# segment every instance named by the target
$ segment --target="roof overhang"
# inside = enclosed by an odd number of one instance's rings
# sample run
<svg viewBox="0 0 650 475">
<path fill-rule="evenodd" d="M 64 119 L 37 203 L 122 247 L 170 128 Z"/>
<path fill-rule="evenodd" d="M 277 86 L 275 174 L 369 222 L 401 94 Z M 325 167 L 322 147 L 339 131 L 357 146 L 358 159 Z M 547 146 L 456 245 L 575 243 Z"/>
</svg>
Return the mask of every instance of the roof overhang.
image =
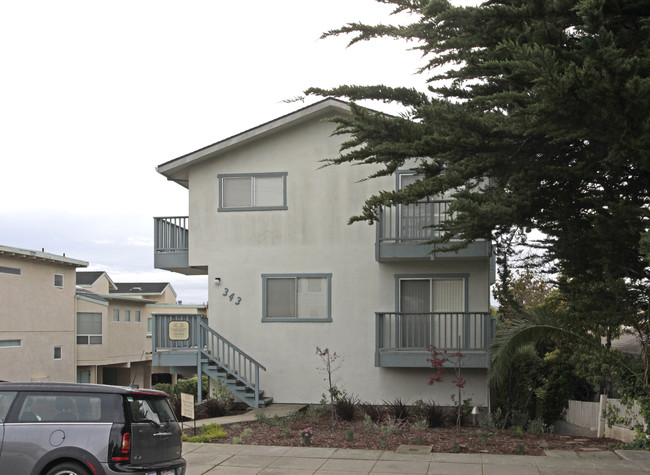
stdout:
<svg viewBox="0 0 650 475">
<path fill-rule="evenodd" d="M 188 168 L 205 160 L 213 158 L 233 149 L 275 133 L 287 128 L 293 127 L 303 122 L 321 117 L 333 116 L 339 114 L 350 115 L 350 106 L 347 102 L 332 98 L 327 98 L 316 103 L 263 124 L 205 147 L 162 164 L 156 167 L 156 171 L 169 179 L 187 188 L 189 177 Z"/>
<path fill-rule="evenodd" d="M 60 256 L 42 251 L 37 251 L 0 245 L 0 255 L 50 263 L 75 267 L 86 267 L 90 264 L 85 261 L 69 258 L 64 255 Z"/>
</svg>

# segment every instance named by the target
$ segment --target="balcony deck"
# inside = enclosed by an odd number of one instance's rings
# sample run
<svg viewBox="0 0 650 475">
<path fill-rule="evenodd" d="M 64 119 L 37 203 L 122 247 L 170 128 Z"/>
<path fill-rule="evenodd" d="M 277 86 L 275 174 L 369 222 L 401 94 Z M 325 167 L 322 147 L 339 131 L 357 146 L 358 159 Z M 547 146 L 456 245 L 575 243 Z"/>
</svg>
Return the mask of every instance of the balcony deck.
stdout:
<svg viewBox="0 0 650 475">
<path fill-rule="evenodd" d="M 189 266 L 189 217 L 185 216 L 176 216 L 174 217 L 160 217 L 154 218 L 154 268 L 166 270 L 188 275 L 207 275 L 207 266 Z"/>
<path fill-rule="evenodd" d="M 420 202 L 407 205 L 383 206 L 379 208 L 379 220 L 377 224 L 376 251 L 376 259 L 380 262 L 395 260 L 467 258 L 491 257 L 491 243 L 487 241 L 475 241 L 465 248 L 457 251 L 444 252 L 440 251 L 433 253 L 437 245 L 429 243 L 434 239 L 439 238 L 442 233 L 434 227 L 454 217 L 449 212 L 449 205 L 452 200 L 433 200 L 425 202 Z"/>
<path fill-rule="evenodd" d="M 449 353 L 462 352 L 461 366 L 465 368 L 489 368 L 488 350 L 495 332 L 495 320 L 487 313 L 457 312 L 438 312 L 434 313 L 376 313 L 376 343 L 375 366 L 380 367 L 430 367 L 428 346 L 434 346 L 440 351 L 445 350 Z M 451 368 L 455 363 L 455 358 L 445 364 Z"/>
</svg>

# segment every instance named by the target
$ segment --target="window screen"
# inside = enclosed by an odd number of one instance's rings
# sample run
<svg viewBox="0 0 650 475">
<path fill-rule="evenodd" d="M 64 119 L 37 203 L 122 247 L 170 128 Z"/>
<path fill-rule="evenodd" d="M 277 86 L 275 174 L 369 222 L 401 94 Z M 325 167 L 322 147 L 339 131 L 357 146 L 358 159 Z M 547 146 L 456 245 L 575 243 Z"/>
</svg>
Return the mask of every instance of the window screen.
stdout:
<svg viewBox="0 0 650 475">
<path fill-rule="evenodd" d="M 266 174 L 234 175 L 219 176 L 221 195 L 220 210 L 286 209 L 286 173 L 268 173 Z"/>
</svg>

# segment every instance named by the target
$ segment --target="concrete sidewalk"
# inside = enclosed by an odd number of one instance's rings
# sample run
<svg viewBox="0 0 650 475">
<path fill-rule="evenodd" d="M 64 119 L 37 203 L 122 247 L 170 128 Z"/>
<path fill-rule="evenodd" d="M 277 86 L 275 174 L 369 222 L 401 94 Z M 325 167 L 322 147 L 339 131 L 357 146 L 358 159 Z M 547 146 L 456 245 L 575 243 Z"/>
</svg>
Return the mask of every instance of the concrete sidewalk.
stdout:
<svg viewBox="0 0 650 475">
<path fill-rule="evenodd" d="M 314 474 L 322 475 L 367 474 L 469 475 L 505 475 L 509 474 L 524 475 L 578 475 L 607 474 L 650 475 L 650 452 L 639 451 L 599 452 L 549 451 L 548 456 L 530 456 L 434 453 L 425 455 L 401 454 L 392 451 L 339 449 L 333 448 L 267 446 L 183 443 L 183 455 L 188 462 L 187 475 L 247 474 L 285 474 L 289 475 Z"/>
</svg>

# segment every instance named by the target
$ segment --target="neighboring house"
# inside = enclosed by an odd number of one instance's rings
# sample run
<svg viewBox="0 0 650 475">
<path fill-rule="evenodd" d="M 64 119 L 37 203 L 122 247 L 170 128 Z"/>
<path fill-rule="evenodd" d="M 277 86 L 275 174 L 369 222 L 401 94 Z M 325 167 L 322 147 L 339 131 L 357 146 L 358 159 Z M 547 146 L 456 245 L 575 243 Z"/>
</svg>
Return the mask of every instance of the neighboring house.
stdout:
<svg viewBox="0 0 650 475">
<path fill-rule="evenodd" d="M 77 272 L 77 346 L 78 350 L 77 363 L 77 381 L 82 382 L 100 383 L 127 386 L 133 384 L 143 387 L 151 387 L 153 374 L 168 374 L 168 368 L 152 368 L 151 357 L 151 313 L 160 307 L 171 313 L 176 312 L 189 313 L 204 310 L 203 306 L 176 305 L 176 294 L 170 283 L 114 283 L 106 272 L 89 272 Z"/>
<path fill-rule="evenodd" d="M 0 246 L 0 357 L 2 361 L 0 368 L 0 380 L 11 381 L 55 381 L 72 382 L 76 380 L 75 365 L 76 358 L 75 309 L 75 273 L 77 268 L 88 267 L 88 262 L 44 252 L 4 246 Z"/>
<path fill-rule="evenodd" d="M 151 387 L 153 379 L 172 383 L 177 375 L 169 375 L 169 368 L 151 368 L 151 327 L 152 313 L 161 309 L 168 313 L 205 313 L 205 306 L 176 305 L 176 294 L 170 283 L 116 283 L 104 272 L 76 271 L 88 266 L 88 262 L 44 252 L 4 246 L 0 246 L 0 353 L 3 363 L 0 369 L 0 381 L 33 381 L 84 382 Z"/>
<path fill-rule="evenodd" d="M 350 113 L 347 102 L 327 99 L 158 166 L 157 171 L 189 191 L 189 217 L 156 217 L 154 267 L 182 273 L 207 275 L 209 284 L 209 317 L 158 315 L 154 318 L 154 364 L 176 367 L 173 371 L 200 371 L 211 376 L 226 378 L 232 388 L 247 389 L 249 405 L 265 405 L 259 389 L 279 402 L 317 403 L 326 389 L 321 361 L 315 347 L 326 348 L 342 357 L 333 377 L 336 385 L 362 400 L 377 403 L 399 399 L 412 403 L 421 398 L 446 405 L 457 391 L 451 374 L 442 382 L 428 387 L 427 345 L 464 353 L 462 375 L 468 381 L 462 397 L 482 406 L 490 403 L 486 377 L 489 360 L 487 352 L 495 326 L 489 312 L 489 288 L 495 277 L 491 242 L 476 242 L 459 252 L 432 254 L 433 245 L 423 244 L 434 236 L 429 224 L 449 218 L 445 211 L 450 201 L 441 196 L 414 205 L 380 208 L 380 223 L 347 225 L 348 218 L 360 212 L 366 198 L 381 189 L 400 188 L 417 179 L 407 166 L 392 177 L 365 180 L 377 167 L 343 165 L 323 167 L 323 159 L 336 157 L 346 137 L 332 135 L 335 125 L 323 119 Z"/>
</svg>

